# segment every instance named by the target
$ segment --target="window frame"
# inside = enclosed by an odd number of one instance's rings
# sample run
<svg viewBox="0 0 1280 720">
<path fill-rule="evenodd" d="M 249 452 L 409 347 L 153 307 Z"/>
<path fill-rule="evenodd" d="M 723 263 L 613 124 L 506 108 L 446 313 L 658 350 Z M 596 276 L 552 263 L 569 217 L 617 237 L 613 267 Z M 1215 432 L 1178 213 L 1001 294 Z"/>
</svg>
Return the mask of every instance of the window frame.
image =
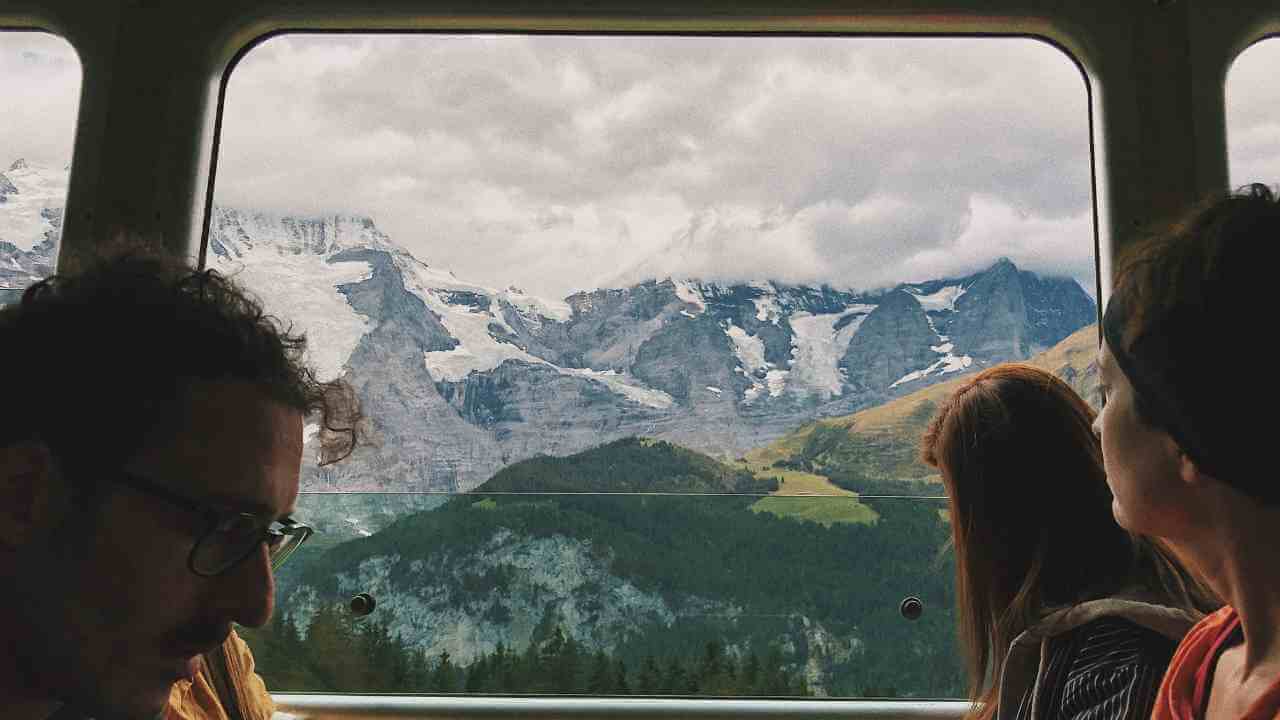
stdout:
<svg viewBox="0 0 1280 720">
<path fill-rule="evenodd" d="M 1092 91 L 1095 201 L 1100 306 L 1109 294 L 1111 257 L 1138 224 L 1228 185 L 1222 100 L 1226 68 L 1247 46 L 1280 31 L 1280 14 L 1265 0 L 1063 4 L 1054 0 L 979 3 L 948 0 L 932 3 L 885 0 L 820 0 L 807 6 L 805 16 L 783 16 L 767 4 L 698 0 L 693 5 L 627 4 L 619 0 L 533 5 L 503 0 L 478 7 L 453 0 L 388 0 L 373 10 L 338 0 L 231 0 L 180 11 L 192 17 L 176 27 L 197 29 L 185 38 L 207 71 L 206 81 L 216 97 L 236 54 L 257 37 L 278 28 L 320 29 L 324 28 L 474 30 L 604 27 L 652 30 L 707 27 L 812 30 L 864 30 L 874 34 L 937 34 L 981 30 L 994 34 L 1037 33 L 1067 49 L 1085 70 Z M 208 196 L 212 189 L 210 127 L 221 103 L 205 103 L 196 92 L 176 98 L 146 72 L 154 63 L 147 37 L 164 31 L 174 12 L 156 4 L 109 0 L 86 4 L 71 0 L 46 0 L 42 3 L 0 6 L 0 28 L 45 30 L 66 38 L 81 55 L 82 91 L 59 265 L 69 255 L 86 254 L 114 228 L 162 229 L 167 245 L 191 258 L 204 242 Z M 1134 32 L 1135 25 L 1160 14 L 1153 24 L 1181 27 L 1186 63 L 1160 70 L 1172 74 L 1171 85 L 1145 89 L 1135 60 L 1170 56 L 1155 49 L 1162 37 Z M 130 120 L 150 114 L 179 119 L 175 135 L 197 127 L 199 136 L 173 146 L 123 131 Z M 1172 132 L 1175 143 L 1154 141 L 1143 132 L 1147 125 L 1183 115 L 1189 118 Z M 177 196 L 190 193 L 194 206 L 188 217 L 168 205 L 152 185 L 169 183 Z M 1172 147 L 1186 148 L 1185 157 L 1168 166 L 1146 167 L 1141 158 Z M 127 156 L 156 178 L 151 184 L 134 185 L 141 172 L 114 161 Z M 171 79 L 200 82 L 201 78 L 174 72 Z M 1147 186 L 1158 182 L 1166 187 L 1156 192 Z M 107 138 L 119 149 L 104 148 Z"/>
<path fill-rule="evenodd" d="M 481 693 L 461 695 L 441 694 L 283 693 L 273 695 L 282 708 L 303 713 L 316 712 L 326 719 L 475 715 L 482 717 L 534 716 L 629 717 L 782 717 L 801 712 L 806 715 L 850 717 L 852 707 L 865 708 L 857 713 L 883 711 L 883 717 L 955 720 L 969 711 L 968 700 L 951 698 L 910 699 L 806 698 L 725 698 L 636 696 L 627 698 Z M 283 26 L 261 33 L 241 47 L 226 67 L 218 91 L 217 112 L 198 255 L 202 269 L 208 261 L 218 163 L 227 90 L 238 64 L 261 44 L 284 35 L 459 35 L 468 34 L 538 36 L 615 36 L 892 38 L 1025 40 L 1039 42 L 1058 51 L 1079 73 L 1084 86 L 1089 156 L 1089 189 L 1091 202 L 1092 250 L 1095 263 L 1095 297 L 1101 297 L 1103 258 L 1098 196 L 1099 181 L 1095 113 L 1097 105 L 1091 76 L 1083 62 L 1068 47 L 1047 33 L 1023 31 L 985 32 L 972 30 L 955 32 L 820 30 L 738 30 L 715 24 L 704 30 L 610 29 L 619 23 L 605 23 L 605 29 L 577 29 L 517 28 L 508 22 L 491 27 L 406 29 L 386 28 Z M 1097 303 L 1097 325 L 1101 327 L 1102 302 Z M 933 496 L 921 500 L 946 499 Z"/>
</svg>

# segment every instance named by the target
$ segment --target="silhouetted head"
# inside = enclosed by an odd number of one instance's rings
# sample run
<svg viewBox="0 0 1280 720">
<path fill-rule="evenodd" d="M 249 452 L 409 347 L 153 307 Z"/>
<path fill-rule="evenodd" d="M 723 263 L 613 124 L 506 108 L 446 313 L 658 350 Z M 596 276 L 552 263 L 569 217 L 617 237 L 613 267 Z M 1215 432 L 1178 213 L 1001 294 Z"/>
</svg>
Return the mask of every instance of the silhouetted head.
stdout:
<svg viewBox="0 0 1280 720">
<path fill-rule="evenodd" d="M 1135 532 L 1175 537 L 1193 529 L 1196 499 L 1187 493 L 1199 478 L 1221 483 L 1263 507 L 1280 508 L 1280 485 L 1268 471 L 1274 432 L 1269 423 L 1258 421 L 1249 407 L 1271 408 L 1274 384 L 1266 379 L 1266 357 L 1258 352 L 1269 332 L 1280 251 L 1280 202 L 1266 186 L 1256 184 L 1197 206 L 1178 222 L 1128 246 L 1117 261 L 1114 290 L 1108 302 L 1103 324 L 1105 341 L 1098 358 L 1108 399 L 1098 423 L 1119 522 Z"/>
<path fill-rule="evenodd" d="M 0 691 L 24 693 L 27 701 L 67 702 L 99 718 L 151 716 L 164 707 L 172 682 L 195 671 L 196 656 L 220 644 L 234 622 L 254 627 L 267 621 L 273 605 L 273 565 L 306 534 L 289 520 L 297 497 L 305 416 L 319 419 L 324 457 L 331 461 L 351 452 L 359 413 L 349 386 L 319 383 L 302 361 L 305 340 L 282 329 L 257 303 L 226 278 L 154 256 L 135 255 L 110 259 L 80 273 L 55 276 L 28 289 L 19 304 L 0 310 L 0 370 L 8 411 L 0 415 L 0 587 L 0 637 L 9 657 L 0 661 Z"/>
</svg>

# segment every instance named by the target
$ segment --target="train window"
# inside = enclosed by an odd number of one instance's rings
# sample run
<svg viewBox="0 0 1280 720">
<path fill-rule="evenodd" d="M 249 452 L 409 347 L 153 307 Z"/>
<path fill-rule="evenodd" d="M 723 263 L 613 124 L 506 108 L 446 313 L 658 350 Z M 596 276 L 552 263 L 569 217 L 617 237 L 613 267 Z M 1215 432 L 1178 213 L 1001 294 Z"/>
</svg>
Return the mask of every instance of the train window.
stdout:
<svg viewBox="0 0 1280 720">
<path fill-rule="evenodd" d="M 1231 67 L 1226 80 L 1226 115 L 1230 180 L 1233 187 L 1257 181 L 1273 186 L 1280 181 L 1280 90 L 1273 81 L 1273 69 L 1280 60 L 1280 38 L 1269 38 L 1256 43 L 1240 54 Z"/>
<path fill-rule="evenodd" d="M 52 272 L 58 248 L 81 81 L 80 61 L 70 44 L 57 36 L 42 32 L 0 30 L 0 96 L 6 98 L 0 129 L 0 306 L 15 301 L 27 286 Z"/>
<path fill-rule="evenodd" d="M 278 691 L 956 697 L 964 690 L 955 644 L 949 528 L 939 478 L 916 460 L 918 434 L 956 378 L 1004 359 L 1035 361 L 1090 392 L 1096 316 L 1087 88 L 1077 67 L 1053 46 L 1031 39 L 754 36 L 281 34 L 249 50 L 227 79 L 205 262 L 246 281 L 272 311 L 307 332 L 320 375 L 351 380 L 372 423 L 370 443 L 336 466 L 305 467 L 300 512 L 324 531 L 278 577 L 278 611 L 270 626 L 245 632 L 269 686 Z M 909 595 L 923 602 L 923 614 L 901 611 Z"/>
</svg>

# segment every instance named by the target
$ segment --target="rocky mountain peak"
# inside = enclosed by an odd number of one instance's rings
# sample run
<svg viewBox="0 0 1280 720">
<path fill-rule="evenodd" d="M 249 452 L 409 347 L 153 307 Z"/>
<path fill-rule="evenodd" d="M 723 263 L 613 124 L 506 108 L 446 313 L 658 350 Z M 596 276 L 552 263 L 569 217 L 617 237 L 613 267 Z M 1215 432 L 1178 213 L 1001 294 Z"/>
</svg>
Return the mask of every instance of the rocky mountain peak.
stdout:
<svg viewBox="0 0 1280 720">
<path fill-rule="evenodd" d="M 272 246 L 276 251 L 294 255 L 314 255 L 327 256 L 348 249 L 389 249 L 395 246 L 369 216 L 344 214 L 304 215 L 278 214 L 218 206 L 214 207 L 210 231 L 210 248 L 216 256 L 241 258 L 256 245 Z"/>
<path fill-rule="evenodd" d="M 919 308 L 920 304 L 916 297 L 910 293 L 900 289 L 889 292 L 883 297 L 879 305 L 879 309 L 887 313 L 892 312 L 913 311 Z"/>
<path fill-rule="evenodd" d="M 886 294 L 875 309 L 869 314 L 852 340 L 840 363 L 849 384 L 863 393 L 885 393 L 891 385 L 908 373 L 927 367 L 936 360 L 936 353 L 930 348 L 939 342 L 938 336 L 921 308 L 919 301 L 909 292 L 899 289 Z"/>
<path fill-rule="evenodd" d="M 29 166 L 26 160 L 22 158 L 18 158 L 18 159 L 14 161 L 8 169 L 10 171 L 17 171 L 27 169 Z"/>
</svg>

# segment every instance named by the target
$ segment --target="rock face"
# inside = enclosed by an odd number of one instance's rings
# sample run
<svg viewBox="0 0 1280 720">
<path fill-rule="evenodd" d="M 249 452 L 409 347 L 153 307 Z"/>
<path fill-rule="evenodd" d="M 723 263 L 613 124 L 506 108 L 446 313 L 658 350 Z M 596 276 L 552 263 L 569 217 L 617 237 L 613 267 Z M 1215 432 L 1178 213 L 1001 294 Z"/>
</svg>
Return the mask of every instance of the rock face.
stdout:
<svg viewBox="0 0 1280 720">
<path fill-rule="evenodd" d="M 852 412 L 960 372 L 1005 360 L 1023 360 L 1096 318 L 1092 300 L 1071 280 L 1037 277 L 1004 260 L 973 276 L 911 284 L 872 294 L 762 281 L 732 286 L 671 278 L 579 293 L 563 300 L 541 300 L 513 288 L 498 290 L 467 282 L 409 255 L 366 218 L 341 214 L 298 218 L 215 206 L 209 236 L 210 264 L 234 275 L 262 299 L 268 310 L 308 334 L 312 362 L 325 377 L 347 376 L 361 394 L 373 428 L 372 441 L 341 468 L 306 470 L 305 489 L 432 491 L 472 488 L 509 463 L 541 453 L 566 454 L 627 435 L 647 435 L 731 458 L 815 417 Z M 32 281 L 51 272 L 58 239 L 65 174 L 15 162 L 0 189 L 7 199 L 0 212 L 0 302 L 13 301 Z"/>
<path fill-rule="evenodd" d="M 40 168 L 19 159 L 0 175 L 0 305 L 16 302 L 26 287 L 53 272 L 62 222 L 62 207 L 67 184 L 67 171 Z"/>
<path fill-rule="evenodd" d="M 936 354 L 930 347 L 941 344 L 920 304 L 913 295 L 900 289 L 886 294 L 876 309 L 869 314 L 852 340 L 840 363 L 848 382 L 856 391 L 881 396 L 887 392 L 892 383 L 913 371 L 928 366 L 936 360 Z"/>
<path fill-rule="evenodd" d="M 734 376 L 735 360 L 731 341 L 712 317 L 705 314 L 694 318 L 674 318 L 647 339 L 638 349 L 632 371 L 637 378 L 671 395 L 681 405 L 689 407 L 699 402 L 699 391 L 712 387 L 740 392 L 746 384 L 742 379 Z"/>
<path fill-rule="evenodd" d="M 18 188 L 2 173 L 0 173 L 0 204 L 6 201 L 8 195 L 14 194 L 15 195 L 20 192 Z"/>
<path fill-rule="evenodd" d="M 464 469 L 478 464 L 478 459 L 496 455 L 494 440 L 462 418 L 439 392 L 422 361 L 423 353 L 453 349 L 458 344 L 419 299 L 405 291 L 401 273 L 386 253 L 367 250 L 347 250 L 333 256 L 335 261 L 361 260 L 374 268 L 369 280 L 339 287 L 356 311 L 371 319 L 374 328 L 362 337 L 348 361 L 351 367 L 377 368 L 376 372 L 348 373 L 374 429 L 375 442 L 360 450 L 342 468 L 349 481 L 329 483 L 330 489 L 355 489 L 408 491 L 458 489 Z"/>
<path fill-rule="evenodd" d="M 814 417 L 857 410 L 960 372 L 1001 360 L 1023 359 L 1092 320 L 1093 302 L 1072 281 L 1040 278 L 1003 261 L 974 276 L 905 285 L 877 295 L 763 282 L 729 286 L 669 279 L 575 294 L 560 302 L 533 298 L 514 288 L 498 290 L 475 285 L 421 262 L 389 240 L 368 218 L 339 216 L 294 219 L 216 207 L 209 243 L 217 263 L 243 271 L 243 279 L 270 308 L 310 332 L 331 374 L 349 377 L 361 394 L 375 430 L 373 440 L 340 469 L 307 471 L 304 488 L 397 491 L 450 491 L 471 489 L 508 464 L 539 454 L 565 455 L 620 437 L 643 434 L 730 458 Z"/>
<path fill-rule="evenodd" d="M 691 597 L 673 604 L 657 593 L 644 591 L 609 571 L 609 558 L 595 553 L 589 543 L 563 536 L 535 537 L 501 530 L 487 538 L 470 563 L 461 564 L 448 557 L 434 555 L 409 561 L 397 555 L 368 557 L 349 571 L 336 574 L 336 597 L 369 592 L 391 613 L 389 627 L 397 636 L 415 639 L 415 644 L 434 656 L 445 650 L 462 661 L 494 651 L 499 644 L 520 649 L 537 639 L 544 618 L 577 631 L 576 638 L 590 649 L 614 650 L 617 642 L 638 627 L 672 624 L 678 612 L 716 608 L 714 604 Z M 500 582 L 504 588 L 499 594 L 484 586 Z M 396 565 L 407 565 L 406 572 L 395 573 Z M 311 596 L 304 587 L 299 599 Z"/>
<path fill-rule="evenodd" d="M 964 295 L 957 302 L 957 316 L 950 326 L 950 333 L 959 345 L 968 349 L 972 356 L 984 360 L 1000 358 L 1021 359 L 1030 355 L 1030 339 L 1026 321 L 1027 309 L 1017 269 L 1007 261 L 1000 261 L 987 273 L 977 279 Z"/>
<path fill-rule="evenodd" d="M 978 360 L 986 364 L 1009 360 L 1022 360 L 1047 349 L 1081 327 L 1097 320 L 1095 304 L 1074 283 L 1061 279 L 1042 279 L 1029 272 L 1020 271 L 1009 260 L 1001 260 L 986 272 L 976 277 L 963 296 L 957 300 L 955 317 L 949 332 L 956 345 Z"/>
</svg>

